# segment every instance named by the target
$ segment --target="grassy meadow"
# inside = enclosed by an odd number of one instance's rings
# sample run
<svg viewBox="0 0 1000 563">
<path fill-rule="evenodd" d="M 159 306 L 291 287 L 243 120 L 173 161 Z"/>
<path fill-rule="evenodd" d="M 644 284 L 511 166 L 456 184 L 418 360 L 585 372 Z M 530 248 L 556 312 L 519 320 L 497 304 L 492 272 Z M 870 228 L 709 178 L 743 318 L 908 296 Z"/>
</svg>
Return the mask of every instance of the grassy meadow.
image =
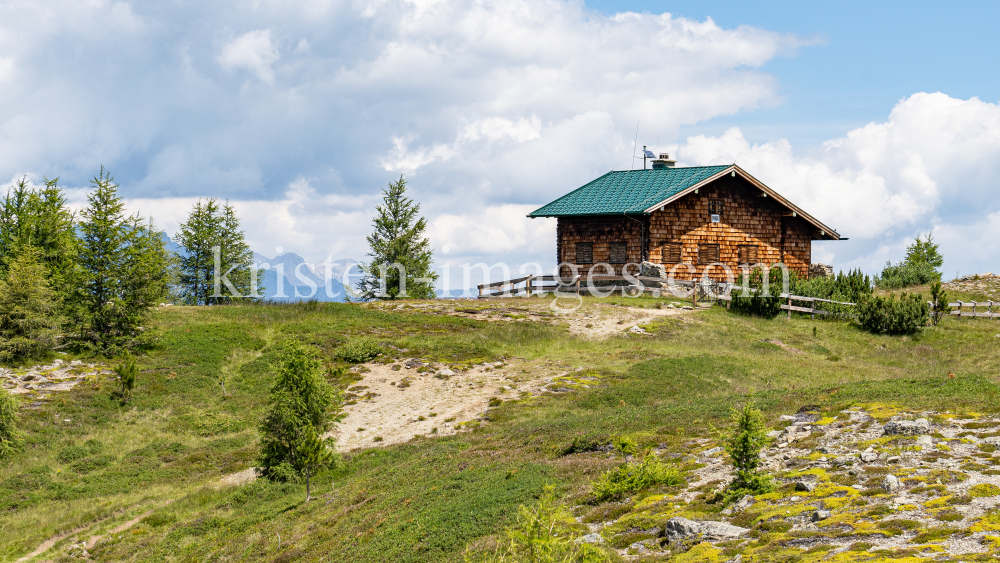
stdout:
<svg viewBox="0 0 1000 563">
<path fill-rule="evenodd" d="M 123 406 L 111 394 L 115 384 L 110 378 L 57 394 L 41 408 L 22 411 L 22 427 L 28 435 L 26 450 L 0 465 L 0 560 L 16 561 L 53 536 L 88 526 L 85 536 L 107 536 L 88 549 L 91 559 L 105 561 L 462 561 L 465 549 L 488 547 L 521 505 L 532 504 L 549 484 L 568 506 L 587 502 L 591 480 L 615 463 L 607 453 L 567 453 L 575 440 L 600 441 L 627 434 L 643 445 L 681 449 L 690 438 L 709 437 L 727 425 L 730 408 L 752 395 L 772 422 L 806 404 L 833 412 L 853 404 L 880 403 L 954 411 L 993 412 L 1000 410 L 1000 322 L 950 318 L 911 337 L 873 336 L 847 322 L 780 317 L 770 321 L 736 316 L 719 307 L 647 324 L 647 335 L 590 340 L 570 335 L 557 316 L 549 322 L 489 322 L 445 314 L 405 302 L 395 307 L 349 304 L 317 304 L 160 308 L 153 317 L 160 344 L 139 360 L 141 369 L 133 401 Z M 331 352 L 352 335 L 377 338 L 389 358 L 423 358 L 458 366 L 502 360 L 524 372 L 553 371 L 598 378 L 599 384 L 531 397 L 506 397 L 477 429 L 446 437 L 423 437 L 401 445 L 345 453 L 337 469 L 316 478 L 313 501 L 305 503 L 304 484 L 255 483 L 238 487 L 218 486 L 220 477 L 252 467 L 257 453 L 257 425 L 266 406 L 273 362 L 287 341 L 310 343 L 325 357 L 331 380 L 342 391 L 355 379 L 340 372 Z M 475 307 L 547 307 L 545 299 L 474 303 Z M 64 539 L 40 558 L 69 559 Z M 654 306 L 658 300 L 618 298 L 613 303 Z M 609 304 L 586 299 L 582 313 Z M 112 530 L 135 517 L 139 523 L 120 533 Z M 469 307 L 469 302 L 452 302 L 448 308 Z"/>
</svg>

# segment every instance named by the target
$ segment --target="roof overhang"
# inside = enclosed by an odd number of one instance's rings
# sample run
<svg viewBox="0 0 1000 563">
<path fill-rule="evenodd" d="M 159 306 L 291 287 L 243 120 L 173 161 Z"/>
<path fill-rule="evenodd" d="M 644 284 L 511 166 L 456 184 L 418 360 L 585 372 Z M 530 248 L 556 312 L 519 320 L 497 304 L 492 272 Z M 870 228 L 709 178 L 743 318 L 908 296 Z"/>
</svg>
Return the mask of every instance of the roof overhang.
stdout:
<svg viewBox="0 0 1000 563">
<path fill-rule="evenodd" d="M 693 185 L 645 209 L 643 213 L 650 214 L 691 193 L 727 175 L 740 176 L 772 198 L 781 205 L 787 208 L 797 217 L 801 218 L 815 227 L 820 231 L 820 239 L 845 240 L 833 229 L 827 226 L 810 215 L 736 165 L 734 164 L 728 168 Z"/>
</svg>

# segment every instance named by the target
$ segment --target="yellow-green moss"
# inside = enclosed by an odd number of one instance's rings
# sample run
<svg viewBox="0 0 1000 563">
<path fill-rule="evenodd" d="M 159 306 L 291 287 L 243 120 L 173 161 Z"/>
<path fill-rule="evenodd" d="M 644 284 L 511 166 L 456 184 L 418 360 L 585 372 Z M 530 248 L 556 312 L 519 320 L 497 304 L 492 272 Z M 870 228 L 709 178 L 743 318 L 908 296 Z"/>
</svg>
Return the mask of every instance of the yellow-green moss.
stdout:
<svg viewBox="0 0 1000 563">
<path fill-rule="evenodd" d="M 987 483 L 979 484 L 972 487 L 967 491 L 969 495 L 976 498 L 1000 496 L 1000 488 L 995 485 Z"/>
<path fill-rule="evenodd" d="M 709 543 L 705 542 L 695 546 L 686 552 L 675 556 L 670 560 L 674 563 L 717 563 L 728 559 L 723 556 L 722 550 L 716 548 Z"/>
</svg>

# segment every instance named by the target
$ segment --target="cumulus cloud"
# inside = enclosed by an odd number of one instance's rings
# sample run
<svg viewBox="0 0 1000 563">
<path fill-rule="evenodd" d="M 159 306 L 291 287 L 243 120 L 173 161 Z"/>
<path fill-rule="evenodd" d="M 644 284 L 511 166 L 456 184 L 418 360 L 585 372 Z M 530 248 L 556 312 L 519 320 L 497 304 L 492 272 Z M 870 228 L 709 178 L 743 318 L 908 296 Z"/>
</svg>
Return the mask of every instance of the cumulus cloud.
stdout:
<svg viewBox="0 0 1000 563">
<path fill-rule="evenodd" d="M 817 244 L 818 256 L 847 268 L 856 266 L 877 272 L 886 260 L 899 261 L 907 244 L 918 234 L 933 231 L 943 247 L 946 273 L 969 272 L 990 268 L 1000 231 L 997 218 L 1000 207 L 997 190 L 1000 167 L 1000 105 L 975 99 L 959 100 L 940 93 L 917 93 L 897 103 L 885 122 L 871 123 L 823 144 L 820 149 L 796 155 L 787 140 L 751 144 L 736 127 L 717 137 L 695 136 L 671 146 L 684 166 L 736 163 L 838 231 L 852 241 Z"/>
<path fill-rule="evenodd" d="M 226 70 L 245 69 L 253 73 L 261 80 L 269 84 L 274 83 L 274 74 L 271 65 L 279 59 L 279 53 L 271 41 L 270 30 L 255 30 L 246 33 L 236 38 L 224 45 L 218 59 L 221 66 Z"/>
</svg>

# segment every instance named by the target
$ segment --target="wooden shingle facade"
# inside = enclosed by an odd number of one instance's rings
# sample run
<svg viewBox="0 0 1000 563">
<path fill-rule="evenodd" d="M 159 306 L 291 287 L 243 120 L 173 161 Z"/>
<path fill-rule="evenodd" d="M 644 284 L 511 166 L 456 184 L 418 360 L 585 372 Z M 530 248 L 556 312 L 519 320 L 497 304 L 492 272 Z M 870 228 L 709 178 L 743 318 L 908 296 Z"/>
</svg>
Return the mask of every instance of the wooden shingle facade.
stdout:
<svg viewBox="0 0 1000 563">
<path fill-rule="evenodd" d="M 711 278 L 725 279 L 724 263 L 737 273 L 743 264 L 773 264 L 782 262 L 804 279 L 809 275 L 812 240 L 842 240 L 841 236 L 736 166 L 680 168 L 666 167 L 650 170 L 612 172 L 533 212 L 529 217 L 557 217 L 557 258 L 567 274 L 575 264 L 578 273 L 585 274 L 596 264 L 606 264 L 593 272 L 621 275 L 627 266 L 634 275 L 643 260 L 662 265 L 679 280 L 701 279 L 707 267 Z"/>
</svg>

